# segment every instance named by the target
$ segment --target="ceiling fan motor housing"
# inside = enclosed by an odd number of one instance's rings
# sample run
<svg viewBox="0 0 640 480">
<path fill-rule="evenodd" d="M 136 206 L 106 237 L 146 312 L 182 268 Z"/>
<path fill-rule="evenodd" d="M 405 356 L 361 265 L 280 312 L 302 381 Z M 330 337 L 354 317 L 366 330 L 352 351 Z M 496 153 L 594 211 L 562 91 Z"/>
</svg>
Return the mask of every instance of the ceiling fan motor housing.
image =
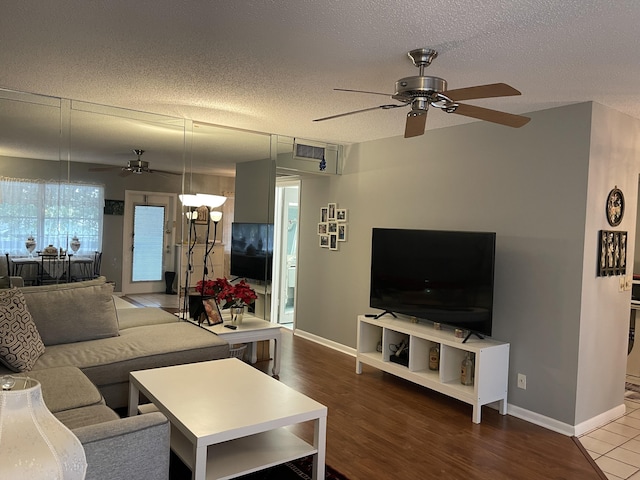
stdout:
<svg viewBox="0 0 640 480">
<path fill-rule="evenodd" d="M 138 159 L 138 160 L 128 162 L 128 165 L 125 170 L 131 171 L 133 173 L 140 174 L 149 170 L 148 166 L 148 162 L 144 161 Z"/>
<path fill-rule="evenodd" d="M 447 83 L 443 78 L 428 76 L 412 76 L 400 79 L 395 84 L 396 93 L 391 97 L 397 100 L 406 102 L 411 100 L 416 97 L 429 97 L 435 93 L 441 93 L 447 90 Z"/>
</svg>

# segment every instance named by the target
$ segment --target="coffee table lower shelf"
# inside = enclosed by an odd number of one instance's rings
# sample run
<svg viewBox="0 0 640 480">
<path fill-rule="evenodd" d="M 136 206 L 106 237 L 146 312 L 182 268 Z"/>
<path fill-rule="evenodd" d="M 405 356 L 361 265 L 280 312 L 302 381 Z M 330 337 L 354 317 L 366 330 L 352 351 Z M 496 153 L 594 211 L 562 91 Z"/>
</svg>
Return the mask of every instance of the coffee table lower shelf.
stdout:
<svg viewBox="0 0 640 480">
<path fill-rule="evenodd" d="M 316 454 L 318 450 L 284 427 L 248 436 L 208 446 L 206 476 L 207 480 L 221 480 L 230 479 L 311 455 Z M 174 452 L 189 468 L 193 470 L 193 445 L 178 429 L 171 426 L 171 447 Z"/>
</svg>

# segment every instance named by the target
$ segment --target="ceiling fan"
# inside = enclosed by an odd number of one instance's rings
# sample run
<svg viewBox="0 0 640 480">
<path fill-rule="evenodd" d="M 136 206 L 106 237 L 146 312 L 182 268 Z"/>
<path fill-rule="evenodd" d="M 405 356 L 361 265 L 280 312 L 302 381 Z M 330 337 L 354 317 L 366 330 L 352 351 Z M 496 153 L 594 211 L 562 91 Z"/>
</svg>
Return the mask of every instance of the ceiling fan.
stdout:
<svg viewBox="0 0 640 480">
<path fill-rule="evenodd" d="M 401 103 L 382 105 L 316 119 L 313 121 L 323 121 L 363 112 L 380 109 L 384 110 L 408 106 L 412 109 L 407 114 L 404 138 L 408 138 L 424 134 L 429 106 L 438 108 L 447 113 L 453 113 L 516 128 L 523 127 L 531 118 L 476 106 L 459 103 L 459 101 L 497 97 L 521 95 L 520 91 L 504 83 L 497 83 L 450 90 L 447 90 L 447 82 L 442 78 L 424 75 L 424 70 L 438 55 L 436 50 L 425 48 L 411 50 L 408 55 L 419 70 L 419 75 L 402 78 L 395 83 L 395 93 L 391 94 L 348 89 L 333 89 L 339 91 L 363 93 L 388 96 Z"/>
<path fill-rule="evenodd" d="M 135 149 L 132 151 L 137 155 L 137 159 L 129 161 L 128 162 L 126 167 L 101 167 L 89 168 L 89 171 L 101 171 L 120 170 L 119 176 L 126 177 L 132 174 L 155 173 L 174 175 L 181 175 L 181 173 L 161 170 L 153 170 L 149 168 L 149 163 L 140 159 L 145 150 Z"/>
</svg>

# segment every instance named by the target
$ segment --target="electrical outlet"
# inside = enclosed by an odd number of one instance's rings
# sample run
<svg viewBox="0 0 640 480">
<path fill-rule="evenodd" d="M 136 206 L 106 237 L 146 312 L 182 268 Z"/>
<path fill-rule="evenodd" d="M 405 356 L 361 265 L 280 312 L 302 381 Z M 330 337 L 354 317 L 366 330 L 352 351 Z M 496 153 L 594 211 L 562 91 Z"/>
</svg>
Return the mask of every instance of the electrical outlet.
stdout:
<svg viewBox="0 0 640 480">
<path fill-rule="evenodd" d="M 517 384 L 518 388 L 520 388 L 526 390 L 526 375 L 522 374 L 519 373 L 517 377 Z"/>
<path fill-rule="evenodd" d="M 625 277 L 625 291 L 627 291 L 631 290 L 632 286 L 632 278 L 630 277 Z"/>
</svg>

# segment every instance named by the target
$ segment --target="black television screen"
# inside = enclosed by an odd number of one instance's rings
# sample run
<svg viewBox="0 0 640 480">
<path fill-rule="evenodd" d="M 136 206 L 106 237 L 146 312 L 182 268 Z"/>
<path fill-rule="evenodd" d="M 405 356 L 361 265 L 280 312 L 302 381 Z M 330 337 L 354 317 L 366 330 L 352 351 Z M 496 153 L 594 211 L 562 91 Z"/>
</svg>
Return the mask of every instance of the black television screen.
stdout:
<svg viewBox="0 0 640 480">
<path fill-rule="evenodd" d="M 273 235 L 273 225 L 264 223 L 232 223 L 232 235 L 230 265 L 230 272 L 231 276 L 240 277 L 257 280 L 265 280 L 270 281 L 272 277 Z"/>
<path fill-rule="evenodd" d="M 495 243 L 496 233 L 486 232 L 467 232 L 374 228 L 372 235 L 372 247 L 370 301 L 370 307 L 390 312 L 403 314 L 468 330 L 472 332 L 491 336 L 492 323 Z"/>
</svg>

